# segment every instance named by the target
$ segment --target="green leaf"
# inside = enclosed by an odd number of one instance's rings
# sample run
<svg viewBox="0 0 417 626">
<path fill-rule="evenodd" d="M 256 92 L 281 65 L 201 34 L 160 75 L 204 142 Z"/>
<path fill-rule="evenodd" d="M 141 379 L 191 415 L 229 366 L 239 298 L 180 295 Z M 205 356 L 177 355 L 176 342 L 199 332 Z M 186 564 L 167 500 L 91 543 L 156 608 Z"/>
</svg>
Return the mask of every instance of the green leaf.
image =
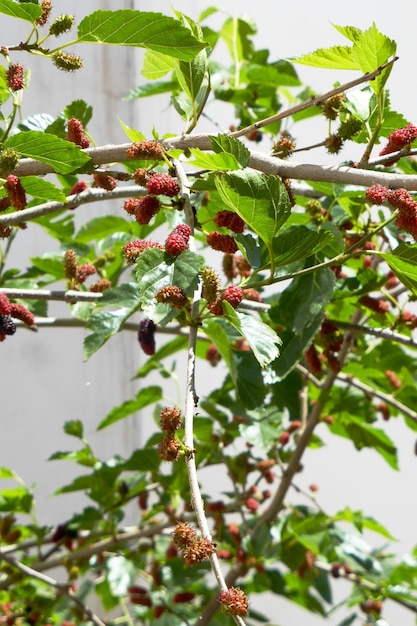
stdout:
<svg viewBox="0 0 417 626">
<path fill-rule="evenodd" d="M 251 58 L 253 51 L 253 45 L 251 41 L 250 36 L 256 33 L 256 29 L 253 23 L 250 23 L 248 19 L 231 17 L 226 20 L 223 25 L 220 34 L 221 38 L 225 41 L 229 51 L 230 57 L 237 63 Z"/>
<path fill-rule="evenodd" d="M 333 23 L 332 22 L 332 26 L 339 32 L 348 39 L 353 42 L 354 42 L 359 39 L 362 33 L 362 32 L 359 28 L 350 26 L 340 26 Z"/>
<path fill-rule="evenodd" d="M 402 283 L 415 295 L 417 295 L 417 244 L 413 244 L 401 243 L 398 247 L 394 249 L 392 253 L 385 253 L 381 254 L 382 257 Z"/>
<path fill-rule="evenodd" d="M 71 420 L 64 423 L 64 432 L 69 435 L 76 437 L 80 439 L 83 439 L 83 423 L 79 420 Z"/>
<path fill-rule="evenodd" d="M 0 0 L 0 13 L 28 21 L 33 23 L 42 15 L 42 11 L 41 7 L 37 4 L 27 3 L 22 4 L 18 4 L 12 0 Z"/>
<path fill-rule="evenodd" d="M 11 136 L 5 141 L 4 146 L 14 148 L 23 156 L 48 164 L 58 173 L 63 174 L 68 174 L 76 171 L 90 163 L 91 158 L 72 142 L 65 140 L 48 133 L 33 130 L 16 134 Z"/>
<path fill-rule="evenodd" d="M 280 378 L 284 378 L 296 365 L 318 331 L 323 321 L 325 308 L 332 298 L 335 280 L 333 272 L 327 268 L 296 278 L 287 289 L 282 293 L 278 305 L 273 306 L 270 311 L 271 319 L 287 328 L 281 335 L 283 342 L 280 357 L 274 365 L 274 370 Z"/>
<path fill-rule="evenodd" d="M 156 293 L 163 287 L 170 285 L 174 285 L 184 290 L 187 296 L 192 296 L 198 285 L 199 273 L 204 263 L 204 259 L 195 253 L 187 250 L 174 258 L 167 254 L 162 250 L 154 248 L 143 251 L 136 264 L 136 275 L 140 292 L 140 301 L 143 312 L 155 322 L 161 325 L 166 324 L 178 312 L 168 304 L 159 304 L 155 298 Z"/>
<path fill-rule="evenodd" d="M 227 302 L 222 303 L 227 319 L 231 324 L 245 339 L 250 346 L 261 367 L 265 367 L 277 358 L 279 354 L 278 346 L 281 344 L 281 340 L 271 328 L 252 315 L 238 312 Z"/>
<path fill-rule="evenodd" d="M 239 424 L 239 431 L 242 437 L 249 443 L 267 453 L 275 443 L 276 445 L 277 437 L 277 426 L 274 419 L 272 421 L 268 415 L 263 418 L 258 419 L 249 424 Z"/>
<path fill-rule="evenodd" d="M 140 390 L 136 396 L 135 399 L 127 401 L 112 409 L 108 415 L 100 423 L 97 429 L 101 430 L 142 409 L 145 407 L 158 401 L 162 398 L 162 392 L 160 387 L 156 386 L 150 386 Z"/>
<path fill-rule="evenodd" d="M 138 306 L 138 302 L 137 305 L 128 308 L 124 307 L 114 311 L 101 311 L 93 313 L 86 324 L 86 329 L 93 332 L 84 339 L 84 356 L 88 360 L 107 340 L 121 329 L 124 323 L 132 314 Z"/>
<path fill-rule="evenodd" d="M 219 321 L 218 321 L 211 318 L 204 320 L 203 325 L 204 331 L 208 338 L 214 343 L 225 362 L 234 380 L 236 377 L 236 372 L 234 363 L 232 357 L 232 345 L 230 337 L 226 330 L 223 320 Z"/>
<path fill-rule="evenodd" d="M 135 450 L 129 459 L 123 464 L 122 469 L 125 471 L 144 471 L 148 472 L 157 470 L 160 464 L 160 458 L 156 450 L 157 449 L 148 448 L 144 449 L 139 449 Z"/>
<path fill-rule="evenodd" d="M 248 166 L 250 158 L 250 152 L 246 146 L 239 140 L 229 135 L 218 135 L 209 137 L 212 148 L 214 152 L 219 154 L 226 153 L 233 155 L 243 169 Z"/>
<path fill-rule="evenodd" d="M 64 114 L 67 119 L 76 118 L 81 122 L 85 129 L 87 125 L 90 120 L 91 120 L 93 112 L 93 107 L 89 105 L 82 99 L 78 99 L 73 101 L 68 105 L 64 108 Z"/>
<path fill-rule="evenodd" d="M 11 469 L 4 466 L 3 466 L 1 467 L 0 468 L 0 480 L 3 479 L 17 479 L 18 477 L 14 470 Z"/>
<path fill-rule="evenodd" d="M 336 521 L 345 521 L 354 524 L 357 529 L 361 532 L 365 529 L 378 533 L 390 541 L 397 541 L 386 528 L 372 517 L 366 516 L 363 515 L 362 511 L 354 511 L 349 508 L 344 508 L 346 509 L 337 512 L 333 519 Z"/>
<path fill-rule="evenodd" d="M 265 243 L 271 252 L 271 244 L 278 230 L 285 222 L 290 215 L 291 207 L 287 192 L 281 180 L 275 176 L 246 171 L 215 175 L 215 181 L 216 187 L 226 205 L 239 214 L 246 223 Z"/>
<path fill-rule="evenodd" d="M 250 351 L 234 352 L 233 357 L 234 366 L 232 378 L 236 388 L 238 396 L 245 408 L 251 410 L 263 405 L 265 401 L 266 389 L 264 381 L 262 368 L 254 353 Z"/>
<path fill-rule="evenodd" d="M 106 216 L 94 218 L 82 226 L 76 234 L 75 239 L 77 242 L 84 243 L 88 243 L 92 241 L 98 241 L 106 238 L 117 232 L 132 233 L 134 229 L 134 223 L 121 217 L 110 215 L 106 215 Z"/>
<path fill-rule="evenodd" d="M 356 40 L 352 48 L 352 59 L 356 62 L 359 69 L 365 73 L 374 71 L 380 66 L 387 62 L 389 58 L 394 56 L 396 52 L 396 43 L 378 31 L 374 22 L 371 27 L 362 33 Z M 368 83 L 377 94 L 384 85 L 388 77 L 391 70 L 391 66 L 373 80 Z"/>
<path fill-rule="evenodd" d="M 194 103 L 196 102 L 198 93 L 202 85 L 208 69 L 208 62 L 206 50 L 202 50 L 192 61 L 180 61 L 177 63 L 176 76 L 181 87 Z"/>
<path fill-rule="evenodd" d="M 343 416 L 343 421 L 337 419 L 335 424 L 331 426 L 331 431 L 339 435 L 347 438 L 351 440 L 357 450 L 360 450 L 365 447 L 369 447 L 375 449 L 387 462 L 393 469 L 398 470 L 398 466 L 397 449 L 392 441 L 385 432 L 370 425 L 354 415 L 350 414 L 347 416 Z"/>
<path fill-rule="evenodd" d="M 306 54 L 300 57 L 291 59 L 293 62 L 314 67 L 329 69 L 356 70 L 359 69 L 358 62 L 353 57 L 352 52 L 352 48 L 348 46 L 336 46 L 328 48 L 321 48 L 311 53 Z"/>
<path fill-rule="evenodd" d="M 147 83 L 147 84 L 138 86 L 129 91 L 129 92 L 124 98 L 125 100 L 129 100 L 141 98 L 173 92 L 177 87 L 177 83 L 174 81 L 156 81 L 153 83 Z"/>
<path fill-rule="evenodd" d="M 314 231 L 304 226 L 298 226 L 294 225 L 287 228 L 277 235 L 272 243 L 273 255 L 274 253 L 275 266 L 279 266 L 286 265 L 313 255 L 331 243 L 335 238 L 333 234 L 330 230 L 326 230 Z"/>
<path fill-rule="evenodd" d="M 150 80 L 156 80 L 164 77 L 167 73 L 175 71 L 176 67 L 176 61 L 170 56 L 153 51 L 147 50 L 145 53 L 141 72 L 144 77 Z"/>
<path fill-rule="evenodd" d="M 160 13 L 138 11 L 129 9 L 112 10 L 98 10 L 85 17 L 78 26 L 78 41 L 86 43 L 103 43 L 147 48 L 181 60 L 190 61 L 204 48 L 206 44 L 196 39 L 191 33 L 189 29 L 182 25 L 180 21 L 166 16 Z"/>
<path fill-rule="evenodd" d="M 66 196 L 63 191 L 51 182 L 35 176 L 26 176 L 21 178 L 22 184 L 26 193 L 35 198 L 46 201 L 66 202 Z"/>
<path fill-rule="evenodd" d="M 187 162 L 191 165 L 198 168 L 221 172 L 241 169 L 239 163 L 233 155 L 225 153 L 215 154 L 210 154 L 197 148 L 190 148 L 190 152 L 194 159 Z"/>
</svg>

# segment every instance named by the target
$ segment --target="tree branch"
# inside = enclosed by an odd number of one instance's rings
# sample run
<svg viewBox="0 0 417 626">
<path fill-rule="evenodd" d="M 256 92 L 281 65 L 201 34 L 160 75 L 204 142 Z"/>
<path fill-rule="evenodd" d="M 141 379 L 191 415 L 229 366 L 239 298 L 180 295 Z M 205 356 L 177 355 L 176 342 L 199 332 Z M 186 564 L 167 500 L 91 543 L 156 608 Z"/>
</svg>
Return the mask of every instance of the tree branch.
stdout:
<svg viewBox="0 0 417 626">
<path fill-rule="evenodd" d="M 337 376 L 338 380 L 345 382 L 349 385 L 354 387 L 364 392 L 366 395 L 377 398 L 389 404 L 414 421 L 417 422 L 417 413 L 393 397 L 392 394 L 387 394 L 374 388 L 369 386 L 356 378 L 347 374 L 340 372 Z"/>
<path fill-rule="evenodd" d="M 146 190 L 136 185 L 130 186 L 118 187 L 111 192 L 100 189 L 91 188 L 78 194 L 69 195 L 66 201 L 62 202 L 51 201 L 37 206 L 22 210 L 0 215 L 0 225 L 10 226 L 15 225 L 62 210 L 70 209 L 74 209 L 79 206 L 90 203 L 108 200 L 114 200 L 129 197 L 139 197 L 147 194 Z"/>
<path fill-rule="evenodd" d="M 399 59 L 395 56 L 393 59 L 377 68 L 375 71 L 365 74 L 358 78 L 343 84 L 336 88 L 317 96 L 313 96 L 306 101 L 291 107 L 279 113 L 254 123 L 247 127 L 233 133 L 232 136 L 238 138 L 247 134 L 253 130 L 256 130 L 280 120 L 300 112 L 312 106 L 320 106 L 326 100 L 334 96 L 349 90 L 361 84 L 374 80 L 382 71 L 391 66 Z"/>
</svg>

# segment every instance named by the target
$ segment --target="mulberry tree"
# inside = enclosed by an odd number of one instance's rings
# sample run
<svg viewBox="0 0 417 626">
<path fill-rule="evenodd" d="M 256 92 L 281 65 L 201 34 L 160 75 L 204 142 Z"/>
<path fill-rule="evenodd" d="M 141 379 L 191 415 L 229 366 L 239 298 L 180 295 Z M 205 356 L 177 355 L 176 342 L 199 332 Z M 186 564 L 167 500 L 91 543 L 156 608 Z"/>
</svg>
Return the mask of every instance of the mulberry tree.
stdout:
<svg viewBox="0 0 417 626">
<path fill-rule="evenodd" d="M 325 618 L 337 608 L 333 593 L 343 578 L 348 592 L 338 624 L 386 624 L 384 609 L 391 602 L 417 613 L 415 546 L 400 560 L 385 545 L 393 539 L 386 526 L 368 511 L 322 509 L 316 483 L 300 495 L 297 481 L 306 451 L 345 438 L 352 442 L 352 463 L 361 448 L 371 448 L 394 470 L 398 469 L 397 444 L 386 434 L 386 420 L 402 418 L 404 429 L 417 430 L 416 316 L 411 303 L 417 294 L 417 169 L 414 157 L 417 127 L 391 108 L 386 86 L 397 62 L 395 42 L 372 25 L 367 29 L 336 26 L 346 44 L 314 51 L 294 60 L 275 59 L 254 44 L 255 26 L 248 18 L 226 17 L 219 28 L 211 24 L 215 8 L 205 10 L 198 22 L 175 10 L 171 16 L 130 9 L 98 10 L 77 22 L 72 15 L 58 15 L 50 0 L 0 0 L 0 13 L 18 19 L 20 36 L 13 45 L 1 47 L 0 236 L 0 340 L 10 342 L 25 326 L 38 331 L 39 342 L 48 342 L 48 302 L 66 300 L 73 325 L 85 327 L 84 354 L 90 360 L 116 333 L 131 333 L 144 361 L 135 375 L 139 392 L 98 419 L 97 429 L 111 428 L 119 420 L 145 419 L 154 425 L 152 436 L 128 457 L 101 458 L 86 439 L 81 420 L 66 421 L 64 431 L 79 440 L 73 452 L 51 452 L 51 460 L 78 464 L 80 474 L 58 493 L 82 492 L 90 501 L 57 526 L 38 524 L 34 515 L 36 492 L 11 468 L 2 467 L 0 498 L 0 622 L 7 624 L 193 624 L 260 623 L 268 620 L 255 606 L 255 595 L 272 591 L 271 610 L 283 624 L 283 598 Z M 36 88 L 36 74 L 28 86 L 31 54 L 65 72 L 79 72 L 84 60 L 71 50 L 86 43 L 144 48 L 142 79 L 126 96 L 131 100 L 165 94 L 179 117 L 166 137 L 156 128 L 151 138 L 123 123 L 125 144 L 97 146 L 88 129 L 94 112 L 84 92 L 57 116 L 18 117 L 21 104 Z M 12 267 L 9 252 L 19 246 L 22 231 L 37 224 L 60 249 Z M 298 64 L 355 72 L 354 79 L 319 94 L 298 79 Z M 229 109 L 228 131 L 219 130 L 225 120 L 211 120 L 212 133 L 199 132 L 207 104 L 217 100 Z M 177 399 L 167 399 L 163 382 L 178 357 L 186 362 Z M 316 143 L 310 146 L 299 132 L 299 121 L 315 116 Z M 99 202 L 109 213 L 76 222 L 78 210 Z M 201 488 L 201 471 L 213 467 L 220 478 L 217 485 Z M 304 156 L 314 149 L 328 152 L 325 164 L 308 164 Z M 374 532 L 379 549 L 370 548 L 361 535 L 365 531 Z M 126 509 L 135 503 L 136 525 L 126 526 Z M 218 55 L 219 43 L 224 43 L 230 59 Z"/>
</svg>

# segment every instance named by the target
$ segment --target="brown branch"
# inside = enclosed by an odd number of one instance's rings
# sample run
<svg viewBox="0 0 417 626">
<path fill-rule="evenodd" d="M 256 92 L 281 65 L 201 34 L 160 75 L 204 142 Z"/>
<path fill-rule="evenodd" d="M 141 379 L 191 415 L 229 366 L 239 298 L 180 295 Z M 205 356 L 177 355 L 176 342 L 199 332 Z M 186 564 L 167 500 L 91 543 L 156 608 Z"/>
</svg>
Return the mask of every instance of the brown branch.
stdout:
<svg viewBox="0 0 417 626">
<path fill-rule="evenodd" d="M 279 113 L 254 123 L 249 126 L 242 129 L 231 134 L 233 137 L 237 138 L 247 134 L 252 131 L 263 127 L 290 116 L 300 112 L 312 106 L 319 106 L 327 99 L 351 89 L 359 85 L 373 80 L 385 70 L 398 60 L 398 56 L 377 68 L 375 71 L 365 74 L 358 78 L 343 84 L 323 94 L 317 96 L 313 96 L 306 101 L 291 107 Z"/>
<path fill-rule="evenodd" d="M 61 210 L 72 209 L 82 205 L 101 201 L 114 200 L 129 197 L 136 197 L 145 195 L 148 192 L 140 186 L 130 186 L 118 187 L 111 192 L 100 189 L 91 188 L 78 194 L 74 194 L 67 197 L 66 201 L 62 202 L 51 201 L 23 210 L 5 214 L 0 216 L 0 224 L 7 226 L 17 225 L 30 220 L 57 212 Z"/>
</svg>

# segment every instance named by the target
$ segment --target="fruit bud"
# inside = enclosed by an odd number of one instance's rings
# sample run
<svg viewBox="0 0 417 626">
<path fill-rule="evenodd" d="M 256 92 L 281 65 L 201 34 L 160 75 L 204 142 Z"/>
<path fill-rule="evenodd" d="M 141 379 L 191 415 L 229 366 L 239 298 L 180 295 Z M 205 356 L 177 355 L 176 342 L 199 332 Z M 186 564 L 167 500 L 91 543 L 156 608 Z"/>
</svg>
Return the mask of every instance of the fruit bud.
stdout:
<svg viewBox="0 0 417 626">
<path fill-rule="evenodd" d="M 57 17 L 51 24 L 49 30 L 49 34 L 53 36 L 57 37 L 64 33 L 69 31 L 73 26 L 75 20 L 74 15 L 64 14 Z"/>
<path fill-rule="evenodd" d="M 81 58 L 73 54 L 67 53 L 63 51 L 57 51 L 52 57 L 53 62 L 56 67 L 61 70 L 69 72 L 76 71 L 82 68 L 83 62 Z"/>
</svg>

